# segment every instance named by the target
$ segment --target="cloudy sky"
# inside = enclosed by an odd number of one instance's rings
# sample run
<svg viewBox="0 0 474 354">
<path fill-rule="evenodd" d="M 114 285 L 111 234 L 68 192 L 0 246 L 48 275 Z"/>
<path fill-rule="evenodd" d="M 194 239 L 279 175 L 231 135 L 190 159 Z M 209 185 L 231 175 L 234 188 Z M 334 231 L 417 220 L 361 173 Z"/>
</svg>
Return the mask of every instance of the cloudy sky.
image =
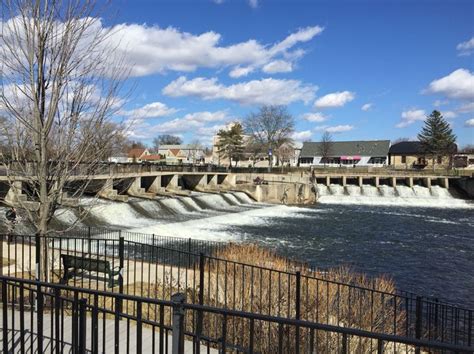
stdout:
<svg viewBox="0 0 474 354">
<path fill-rule="evenodd" d="M 474 142 L 474 1 L 396 1 L 198 0 L 189 1 L 121 0 L 113 3 L 118 15 L 103 21 L 103 27 L 114 26 L 117 30 L 115 39 L 127 63 L 133 65 L 132 74 L 135 88 L 121 112 L 123 118 L 134 120 L 132 137 L 147 142 L 159 134 L 179 134 L 188 142 L 196 138 L 207 144 L 215 131 L 230 121 L 242 118 L 264 104 L 285 104 L 296 120 L 295 140 L 318 140 L 325 130 L 334 134 L 336 140 L 415 138 L 426 116 L 434 109 L 440 110 L 451 123 L 461 145 Z"/>
</svg>

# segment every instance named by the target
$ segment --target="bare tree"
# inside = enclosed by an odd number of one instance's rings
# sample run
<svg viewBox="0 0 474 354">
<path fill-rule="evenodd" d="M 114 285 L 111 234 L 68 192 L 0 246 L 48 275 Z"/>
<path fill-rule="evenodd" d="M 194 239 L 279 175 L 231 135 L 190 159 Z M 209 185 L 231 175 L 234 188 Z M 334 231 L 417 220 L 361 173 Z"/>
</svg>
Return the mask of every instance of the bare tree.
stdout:
<svg viewBox="0 0 474 354">
<path fill-rule="evenodd" d="M 21 176 L 24 192 L 28 193 L 28 203 L 19 198 L 14 201 L 24 208 L 27 216 L 39 235 L 46 235 L 50 230 L 50 222 L 61 204 L 64 191 L 69 190 L 73 197 L 81 197 L 102 159 L 110 152 L 111 144 L 118 135 L 122 134 L 120 126 L 110 124 L 121 103 L 118 95 L 122 90 L 122 84 L 128 73 L 113 46 L 109 44 L 111 31 L 103 29 L 100 23 L 100 10 L 94 0 L 4 0 L 3 5 L 4 14 L 9 20 L 2 22 L 1 57 L 3 83 L 0 104 L 5 120 L 0 127 L 7 141 L 8 155 L 2 155 L 1 162 L 6 168 L 11 189 L 16 188 L 15 181 Z M 41 279 L 48 280 L 48 247 L 45 241 L 41 253 Z M 82 175 L 80 184 L 73 179 L 76 174 Z"/>
<path fill-rule="evenodd" d="M 153 147 L 157 152 L 161 145 L 181 145 L 183 142 L 181 138 L 181 137 L 173 135 L 167 134 L 162 134 L 164 135 L 159 135 L 155 138 L 153 140 Z"/>
<path fill-rule="evenodd" d="M 244 123 L 245 129 L 253 138 L 255 142 L 261 146 L 262 150 L 267 150 L 269 157 L 269 168 L 272 168 L 272 156 L 274 152 L 277 157 L 277 162 L 279 162 L 280 158 L 278 154 L 278 148 L 284 144 L 292 143 L 291 135 L 294 131 L 294 119 L 284 106 L 270 105 L 272 106 L 264 106 L 260 107 L 259 111 L 255 113 L 251 113 L 246 119 Z"/>
<path fill-rule="evenodd" d="M 319 146 L 319 152 L 321 156 L 321 157 L 325 167 L 328 160 L 328 159 L 331 155 L 332 154 L 333 146 L 334 145 L 332 136 L 329 132 L 325 131 L 322 136 L 321 139 Z"/>
<path fill-rule="evenodd" d="M 199 161 L 203 159 L 204 157 L 203 145 L 201 143 L 199 139 L 195 139 L 188 145 L 190 149 L 190 153 L 192 160 L 193 164 L 195 164 Z"/>
</svg>

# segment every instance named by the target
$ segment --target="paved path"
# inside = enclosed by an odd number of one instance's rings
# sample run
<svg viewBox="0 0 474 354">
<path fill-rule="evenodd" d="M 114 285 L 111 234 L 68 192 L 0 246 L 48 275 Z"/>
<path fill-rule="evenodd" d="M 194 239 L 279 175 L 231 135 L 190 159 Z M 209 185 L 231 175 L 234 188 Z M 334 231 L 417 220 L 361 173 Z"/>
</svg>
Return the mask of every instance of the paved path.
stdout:
<svg viewBox="0 0 474 354">
<path fill-rule="evenodd" d="M 23 335 L 20 331 L 20 312 L 17 310 L 12 311 L 10 307 L 7 317 L 10 329 L 13 321 L 15 330 L 8 332 L 9 353 L 18 353 L 21 349 L 21 337 L 24 338 L 26 353 L 38 353 L 37 326 L 37 312 L 25 311 L 24 316 L 25 325 Z M 119 323 L 119 353 L 137 353 L 137 327 L 135 322 L 122 319 Z M 113 318 L 109 318 L 103 319 L 102 315 L 99 315 L 98 338 L 99 336 L 99 353 L 113 353 L 115 342 L 115 322 Z M 159 328 L 152 329 L 150 326 L 142 326 L 142 353 L 158 353 L 160 340 L 159 335 Z M 55 327 L 54 322 L 54 316 L 50 313 L 45 313 L 43 317 L 43 353 L 54 352 L 56 346 L 55 341 L 50 341 L 54 336 Z M 72 316 L 64 316 L 63 328 L 64 328 L 63 336 L 62 353 L 72 353 Z M 91 349 L 91 318 L 87 316 L 86 347 L 89 353 Z M 172 339 L 171 334 L 165 332 L 164 349 L 164 353 L 171 353 Z M 3 312 L 0 310 L 0 352 L 3 348 Z M 185 353 L 193 353 L 192 341 L 185 341 Z M 207 347 L 201 345 L 201 353 L 208 353 Z M 217 349 L 211 349 L 209 353 L 218 353 Z"/>
</svg>

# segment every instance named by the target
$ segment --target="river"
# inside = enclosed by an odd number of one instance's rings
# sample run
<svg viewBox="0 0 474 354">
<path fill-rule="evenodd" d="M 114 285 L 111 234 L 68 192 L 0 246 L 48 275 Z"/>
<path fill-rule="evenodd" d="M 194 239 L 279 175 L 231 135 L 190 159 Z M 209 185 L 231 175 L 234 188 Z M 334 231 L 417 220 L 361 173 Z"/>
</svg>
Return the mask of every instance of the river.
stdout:
<svg viewBox="0 0 474 354">
<path fill-rule="evenodd" d="M 244 241 L 255 242 L 276 250 L 281 254 L 307 262 L 313 266 L 324 269 L 348 264 L 357 271 L 372 275 L 388 275 L 394 279 L 399 289 L 436 297 L 474 309 L 474 206 L 471 202 L 455 198 L 446 190 L 439 187 L 428 189 L 421 187 L 408 190 L 401 188 L 391 190 L 388 186 L 374 192 L 373 187 L 347 189 L 340 192 L 338 185 L 325 189 L 321 187 L 319 205 L 304 207 L 262 204 L 253 202 L 243 193 L 207 194 L 193 193 L 191 197 L 161 198 L 154 200 L 141 200 L 132 197 L 128 203 L 104 201 L 93 207 L 89 216 L 82 224 L 104 227 L 123 228 L 138 232 L 212 240 L 240 242 Z M 78 216 L 74 209 L 63 209 L 56 218 L 57 223 L 67 225 Z M 23 232 L 28 232 L 27 225 L 23 226 Z"/>
</svg>

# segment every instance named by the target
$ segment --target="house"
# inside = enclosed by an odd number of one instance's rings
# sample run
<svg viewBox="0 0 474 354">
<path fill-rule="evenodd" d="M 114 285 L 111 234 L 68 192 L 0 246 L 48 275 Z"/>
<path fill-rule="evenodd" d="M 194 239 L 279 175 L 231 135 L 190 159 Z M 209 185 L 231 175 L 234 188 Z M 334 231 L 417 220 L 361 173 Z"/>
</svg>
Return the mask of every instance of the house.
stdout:
<svg viewBox="0 0 474 354">
<path fill-rule="evenodd" d="M 389 164 L 396 168 L 418 168 L 433 167 L 433 157 L 423 152 L 422 146 L 419 141 L 404 141 L 392 145 L 389 150 Z M 434 161 L 434 167 L 445 168 L 450 165 L 452 158 L 449 154 L 435 156 Z M 457 152 L 457 146 L 453 145 L 453 153 Z"/>
<path fill-rule="evenodd" d="M 151 155 L 147 148 L 132 148 L 128 153 L 128 162 L 142 162 L 144 156 L 146 156 Z"/>
<path fill-rule="evenodd" d="M 203 163 L 205 154 L 203 148 L 194 144 L 182 145 L 161 145 L 158 150 L 158 154 L 164 156 L 167 164 L 190 164 Z"/>
<path fill-rule="evenodd" d="M 470 169 L 474 169 L 474 153 L 462 153 L 454 155 L 453 160 L 453 167 L 458 168 Z"/>
<path fill-rule="evenodd" d="M 304 142 L 300 154 L 299 160 L 300 166 L 345 166 L 349 167 L 358 166 L 383 166 L 387 164 L 387 157 L 390 145 L 390 140 L 374 140 L 372 141 L 339 141 L 326 143 L 320 142 Z"/>
</svg>

